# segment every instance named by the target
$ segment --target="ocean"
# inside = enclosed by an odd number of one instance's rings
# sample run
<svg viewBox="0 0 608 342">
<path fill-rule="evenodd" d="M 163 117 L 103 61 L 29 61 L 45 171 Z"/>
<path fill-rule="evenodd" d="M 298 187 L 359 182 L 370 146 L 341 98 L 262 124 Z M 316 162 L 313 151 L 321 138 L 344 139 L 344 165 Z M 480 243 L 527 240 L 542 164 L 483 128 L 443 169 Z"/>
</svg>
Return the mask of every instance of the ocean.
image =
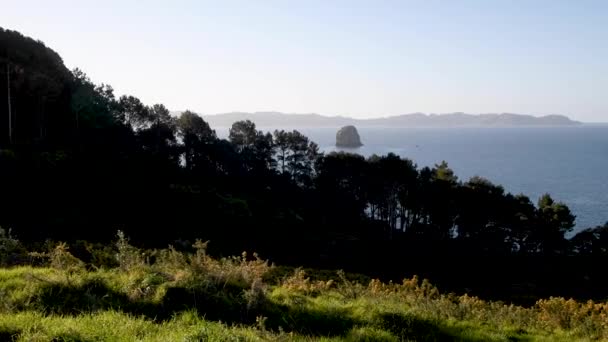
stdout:
<svg viewBox="0 0 608 342">
<path fill-rule="evenodd" d="M 431 166 L 445 160 L 461 180 L 465 181 L 474 176 L 480 176 L 504 187 L 506 191 L 516 194 L 522 193 L 530 197 L 535 203 L 542 194 L 549 193 L 554 199 L 566 203 L 577 217 L 575 231 L 608 223 L 608 125 L 582 125 L 565 127 L 487 128 L 393 128 L 365 127 L 357 128 L 364 146 L 356 149 L 339 149 L 334 146 L 337 128 L 297 128 L 304 134 L 317 143 L 324 152 L 341 150 L 368 156 L 374 154 L 382 155 L 391 152 L 412 160 L 420 167 Z M 221 128 L 217 130 L 219 137 L 227 137 L 227 128 Z M 268 132 L 275 128 L 259 128 Z"/>
</svg>

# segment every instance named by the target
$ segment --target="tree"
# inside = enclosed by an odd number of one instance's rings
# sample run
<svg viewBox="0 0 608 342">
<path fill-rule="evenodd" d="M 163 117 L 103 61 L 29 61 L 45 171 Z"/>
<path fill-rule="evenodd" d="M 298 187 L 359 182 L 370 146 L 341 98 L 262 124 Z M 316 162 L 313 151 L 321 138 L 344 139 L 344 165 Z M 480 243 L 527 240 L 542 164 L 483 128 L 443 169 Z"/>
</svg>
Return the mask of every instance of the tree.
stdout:
<svg viewBox="0 0 608 342">
<path fill-rule="evenodd" d="M 173 117 L 171 117 L 170 112 L 163 104 L 154 104 L 149 110 L 150 120 L 154 125 L 159 126 L 164 125 L 170 128 L 174 128 L 175 124 L 175 121 Z"/>
<path fill-rule="evenodd" d="M 149 108 L 149 122 L 145 125 L 149 127 L 139 130 L 137 133 L 140 145 L 144 152 L 148 154 L 148 157 L 153 159 L 155 164 L 159 165 L 163 165 L 162 169 L 166 171 L 178 165 L 179 161 L 179 153 L 176 138 L 176 126 L 174 118 L 170 116 L 169 110 L 163 104 L 156 104 Z"/>
<path fill-rule="evenodd" d="M 289 132 L 282 130 L 275 130 L 274 135 L 274 146 L 276 153 L 276 158 L 280 174 L 287 175 L 295 182 L 300 185 L 311 185 L 314 171 L 314 166 L 317 159 L 320 155 L 318 145 L 296 130 Z"/>
<path fill-rule="evenodd" d="M 323 157 L 323 153 L 320 150 L 319 145 L 312 141 L 310 141 L 308 145 L 307 152 L 307 157 L 309 162 L 311 166 L 311 172 L 310 176 L 315 178 L 316 174 L 316 170 L 315 167 L 319 159 Z"/>
<path fill-rule="evenodd" d="M 310 148 L 311 148 L 308 138 L 296 130 L 293 130 L 288 136 L 288 144 L 290 152 L 289 156 L 287 158 L 288 161 L 287 166 L 288 171 L 291 176 L 292 180 L 301 185 L 310 183 L 314 160 L 310 158 L 311 154 Z"/>
<path fill-rule="evenodd" d="M 561 202 L 555 202 L 549 194 L 544 194 L 539 200 L 538 205 L 539 215 L 542 221 L 548 224 L 557 235 L 564 236 L 572 230 L 575 224 L 575 217 L 571 212 L 567 205 Z"/>
<path fill-rule="evenodd" d="M 246 170 L 253 171 L 271 170 L 274 166 L 275 162 L 273 158 L 274 150 L 273 136 L 269 133 L 264 134 L 262 131 L 258 131 L 254 123 L 249 120 L 235 122 L 229 130 L 229 139 L 241 156 Z"/>
<path fill-rule="evenodd" d="M 434 170 L 433 168 L 434 174 L 434 179 L 437 180 L 445 182 L 451 184 L 456 184 L 458 181 L 458 177 L 455 176 L 454 171 L 450 168 L 449 168 L 448 164 L 445 160 L 440 163 L 441 164 L 436 164 Z"/>
<path fill-rule="evenodd" d="M 77 133 L 83 130 L 86 132 L 91 129 L 106 128 L 114 125 L 118 116 L 119 108 L 114 96 L 112 87 L 104 84 L 96 85 L 91 81 L 85 73 L 76 68 L 73 73 L 74 79 L 74 88 L 71 100 L 71 108 L 74 115 L 74 122 Z M 77 134 L 81 137 L 87 137 L 86 134 Z"/>
<path fill-rule="evenodd" d="M 139 99 L 133 96 L 122 95 L 118 102 L 118 120 L 129 126 L 133 129 L 137 131 L 145 128 L 149 128 L 153 122 L 152 115 L 149 108 L 144 105 Z"/>
<path fill-rule="evenodd" d="M 572 251 L 577 254 L 582 255 L 603 256 L 608 255 L 608 221 L 602 226 L 598 226 L 594 228 L 589 228 L 581 231 L 574 236 L 570 241 Z"/>
<path fill-rule="evenodd" d="M 534 230 L 536 222 L 536 208 L 530 199 L 526 196 L 522 194 L 518 195 L 509 197 L 507 206 L 508 210 L 508 218 L 510 225 L 507 239 L 511 243 L 512 251 L 520 253 L 534 253 L 536 248 L 534 241 Z"/>
<path fill-rule="evenodd" d="M 235 122 L 232 126 L 229 131 L 229 139 L 232 144 L 237 148 L 237 151 L 241 152 L 246 149 L 250 149 L 254 146 L 257 139 L 260 133 L 256 129 L 255 123 L 249 120 Z"/>
<path fill-rule="evenodd" d="M 565 235 L 571 231 L 575 224 L 575 217 L 564 203 L 554 201 L 552 197 L 548 194 L 544 194 L 538 201 L 537 217 L 538 221 L 534 234 L 538 245 L 537 249 L 546 254 L 551 253 L 555 253 L 563 249 L 566 242 Z"/>
<path fill-rule="evenodd" d="M 507 222 L 505 213 L 509 211 L 510 208 L 507 203 L 507 198 L 503 187 L 494 184 L 485 178 L 475 176 L 463 184 L 458 193 L 458 206 L 456 222 L 458 238 L 466 242 L 470 246 L 488 253 L 510 253 L 512 250 L 512 243 L 507 239 L 509 232 L 509 223 Z"/>
<path fill-rule="evenodd" d="M 418 179 L 420 183 L 418 192 L 422 207 L 421 214 L 422 220 L 417 225 L 415 230 L 417 234 L 434 240 L 441 239 L 445 239 L 453 237 L 456 226 L 457 211 L 456 206 L 456 196 L 459 184 L 458 179 L 445 161 L 443 161 L 431 169 L 427 167 L 421 170 Z"/>
<path fill-rule="evenodd" d="M 369 203 L 369 213 L 371 218 L 382 222 L 386 227 L 389 239 L 395 231 L 403 231 L 411 227 L 416 219 L 415 196 L 415 185 L 418 174 L 416 167 L 412 161 L 408 159 L 404 159 L 390 152 L 388 155 L 380 157 L 376 155 L 371 156 L 367 161 L 368 166 L 367 179 L 366 183 Z"/>
<path fill-rule="evenodd" d="M 181 114 L 177 120 L 177 125 L 179 134 L 183 138 L 189 136 L 203 142 L 211 142 L 217 139 L 216 132 L 210 128 L 209 124 L 205 121 L 202 117 L 195 113 L 187 110 Z"/>
<path fill-rule="evenodd" d="M 204 160 L 209 158 L 209 145 L 214 144 L 217 138 L 215 131 L 211 129 L 208 123 L 204 121 L 202 117 L 191 111 L 184 111 L 176 121 L 178 133 L 182 141 L 184 152 L 184 159 L 186 168 L 193 169 L 199 164 L 209 164 L 210 160 Z"/>
<path fill-rule="evenodd" d="M 322 206 L 328 216 L 335 218 L 337 223 L 344 228 L 347 223 L 365 217 L 365 210 L 367 206 L 367 196 L 365 188 L 366 176 L 366 166 L 365 159 L 360 155 L 341 152 L 333 152 L 319 159 L 317 165 L 317 170 L 316 187 L 325 205 Z"/>
<path fill-rule="evenodd" d="M 10 91 L 10 109 L 12 142 L 19 144 L 41 144 L 57 146 L 66 146 L 73 137 L 74 120 L 70 108 L 71 97 L 75 87 L 73 75 L 65 66 L 60 56 L 41 42 L 24 36 L 17 32 L 0 28 L 0 98 L 2 118 L 0 122 L 0 144 L 9 143 L 9 118 L 8 97 Z"/>
<path fill-rule="evenodd" d="M 289 133 L 282 130 L 274 130 L 274 141 L 277 154 L 278 165 L 279 165 L 281 174 L 286 174 L 287 170 L 286 166 L 290 149 L 289 140 Z"/>
</svg>

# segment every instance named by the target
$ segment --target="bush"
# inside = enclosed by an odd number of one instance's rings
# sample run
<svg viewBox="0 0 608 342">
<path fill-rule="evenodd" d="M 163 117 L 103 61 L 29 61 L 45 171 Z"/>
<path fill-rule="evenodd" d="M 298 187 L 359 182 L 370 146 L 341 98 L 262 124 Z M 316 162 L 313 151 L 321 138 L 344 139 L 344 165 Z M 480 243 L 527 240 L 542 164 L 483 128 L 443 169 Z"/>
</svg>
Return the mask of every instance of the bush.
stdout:
<svg viewBox="0 0 608 342">
<path fill-rule="evenodd" d="M 16 238 L 12 236 L 10 229 L 6 230 L 0 227 L 0 266 L 5 267 L 12 266 L 24 263 L 27 257 L 27 253 L 25 249 L 20 242 Z"/>
<path fill-rule="evenodd" d="M 301 268 L 297 268 L 294 272 L 292 276 L 288 277 L 281 282 L 281 286 L 289 290 L 303 294 L 309 296 L 317 296 L 323 292 L 335 287 L 334 284 L 335 284 L 333 280 L 323 281 L 318 280 L 313 282 L 308 276 L 307 278 L 306 272 Z"/>
<path fill-rule="evenodd" d="M 117 241 L 115 245 L 117 250 L 116 257 L 119 267 L 123 271 L 128 272 L 132 270 L 144 268 L 147 266 L 147 261 L 146 254 L 137 248 L 129 244 L 129 240 L 120 229 L 117 233 Z"/>
</svg>

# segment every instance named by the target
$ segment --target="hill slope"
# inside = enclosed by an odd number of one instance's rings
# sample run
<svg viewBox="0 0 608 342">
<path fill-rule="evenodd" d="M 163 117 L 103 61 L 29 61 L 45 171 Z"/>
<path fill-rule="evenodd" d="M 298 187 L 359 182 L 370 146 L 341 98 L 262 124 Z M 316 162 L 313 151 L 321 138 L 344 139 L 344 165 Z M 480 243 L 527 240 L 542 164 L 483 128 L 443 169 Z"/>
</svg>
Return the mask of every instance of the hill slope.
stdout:
<svg viewBox="0 0 608 342">
<path fill-rule="evenodd" d="M 47 267 L 23 266 L 0 270 L 0 340 L 33 341 L 69 340 L 174 341 L 178 340 L 231 341 L 545 341 L 581 341 L 600 340 L 608 337 L 608 322 L 605 315 L 606 304 L 552 298 L 540 301 L 528 308 L 483 300 L 466 295 L 444 294 L 425 280 L 421 282 L 415 277 L 396 284 L 373 280 L 363 283 L 362 276 L 313 272 L 310 279 L 300 268 L 291 272 L 246 255 L 218 260 L 207 256 L 204 243 L 196 242 L 194 254 L 182 253 L 173 249 L 142 251 L 130 245 L 121 237 L 112 252 L 107 245 L 102 249 L 87 249 L 96 256 L 88 266 L 68 252 L 66 244 L 59 244 L 49 253 L 36 255 L 48 257 Z M 153 254 L 155 261 L 150 263 Z"/>
</svg>

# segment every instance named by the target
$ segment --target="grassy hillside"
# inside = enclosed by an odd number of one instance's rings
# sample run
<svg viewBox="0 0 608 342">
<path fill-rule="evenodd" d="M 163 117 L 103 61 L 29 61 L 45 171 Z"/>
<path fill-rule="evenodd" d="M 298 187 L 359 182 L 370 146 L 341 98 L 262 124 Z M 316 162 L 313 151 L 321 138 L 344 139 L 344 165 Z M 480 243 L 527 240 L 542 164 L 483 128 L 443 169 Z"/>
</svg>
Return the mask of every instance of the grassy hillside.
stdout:
<svg viewBox="0 0 608 342">
<path fill-rule="evenodd" d="M 191 254 L 171 249 L 143 251 L 132 246 L 121 237 L 115 247 L 95 250 L 90 249 L 91 259 L 87 264 L 73 256 L 66 245 L 60 244 L 46 253 L 28 253 L 30 265 L 0 269 L 0 340 L 33 341 L 261 341 L 525 341 L 586 341 L 608 339 L 607 304 L 552 298 L 540 301 L 530 308 L 485 301 L 465 295 L 443 294 L 425 280 L 407 279 L 399 284 L 385 283 L 375 280 L 365 283 L 355 281 L 352 276 L 339 272 L 323 279 L 298 269 L 289 271 L 248 255 L 222 259 L 211 258 L 205 252 L 206 244 L 197 242 Z"/>
</svg>

